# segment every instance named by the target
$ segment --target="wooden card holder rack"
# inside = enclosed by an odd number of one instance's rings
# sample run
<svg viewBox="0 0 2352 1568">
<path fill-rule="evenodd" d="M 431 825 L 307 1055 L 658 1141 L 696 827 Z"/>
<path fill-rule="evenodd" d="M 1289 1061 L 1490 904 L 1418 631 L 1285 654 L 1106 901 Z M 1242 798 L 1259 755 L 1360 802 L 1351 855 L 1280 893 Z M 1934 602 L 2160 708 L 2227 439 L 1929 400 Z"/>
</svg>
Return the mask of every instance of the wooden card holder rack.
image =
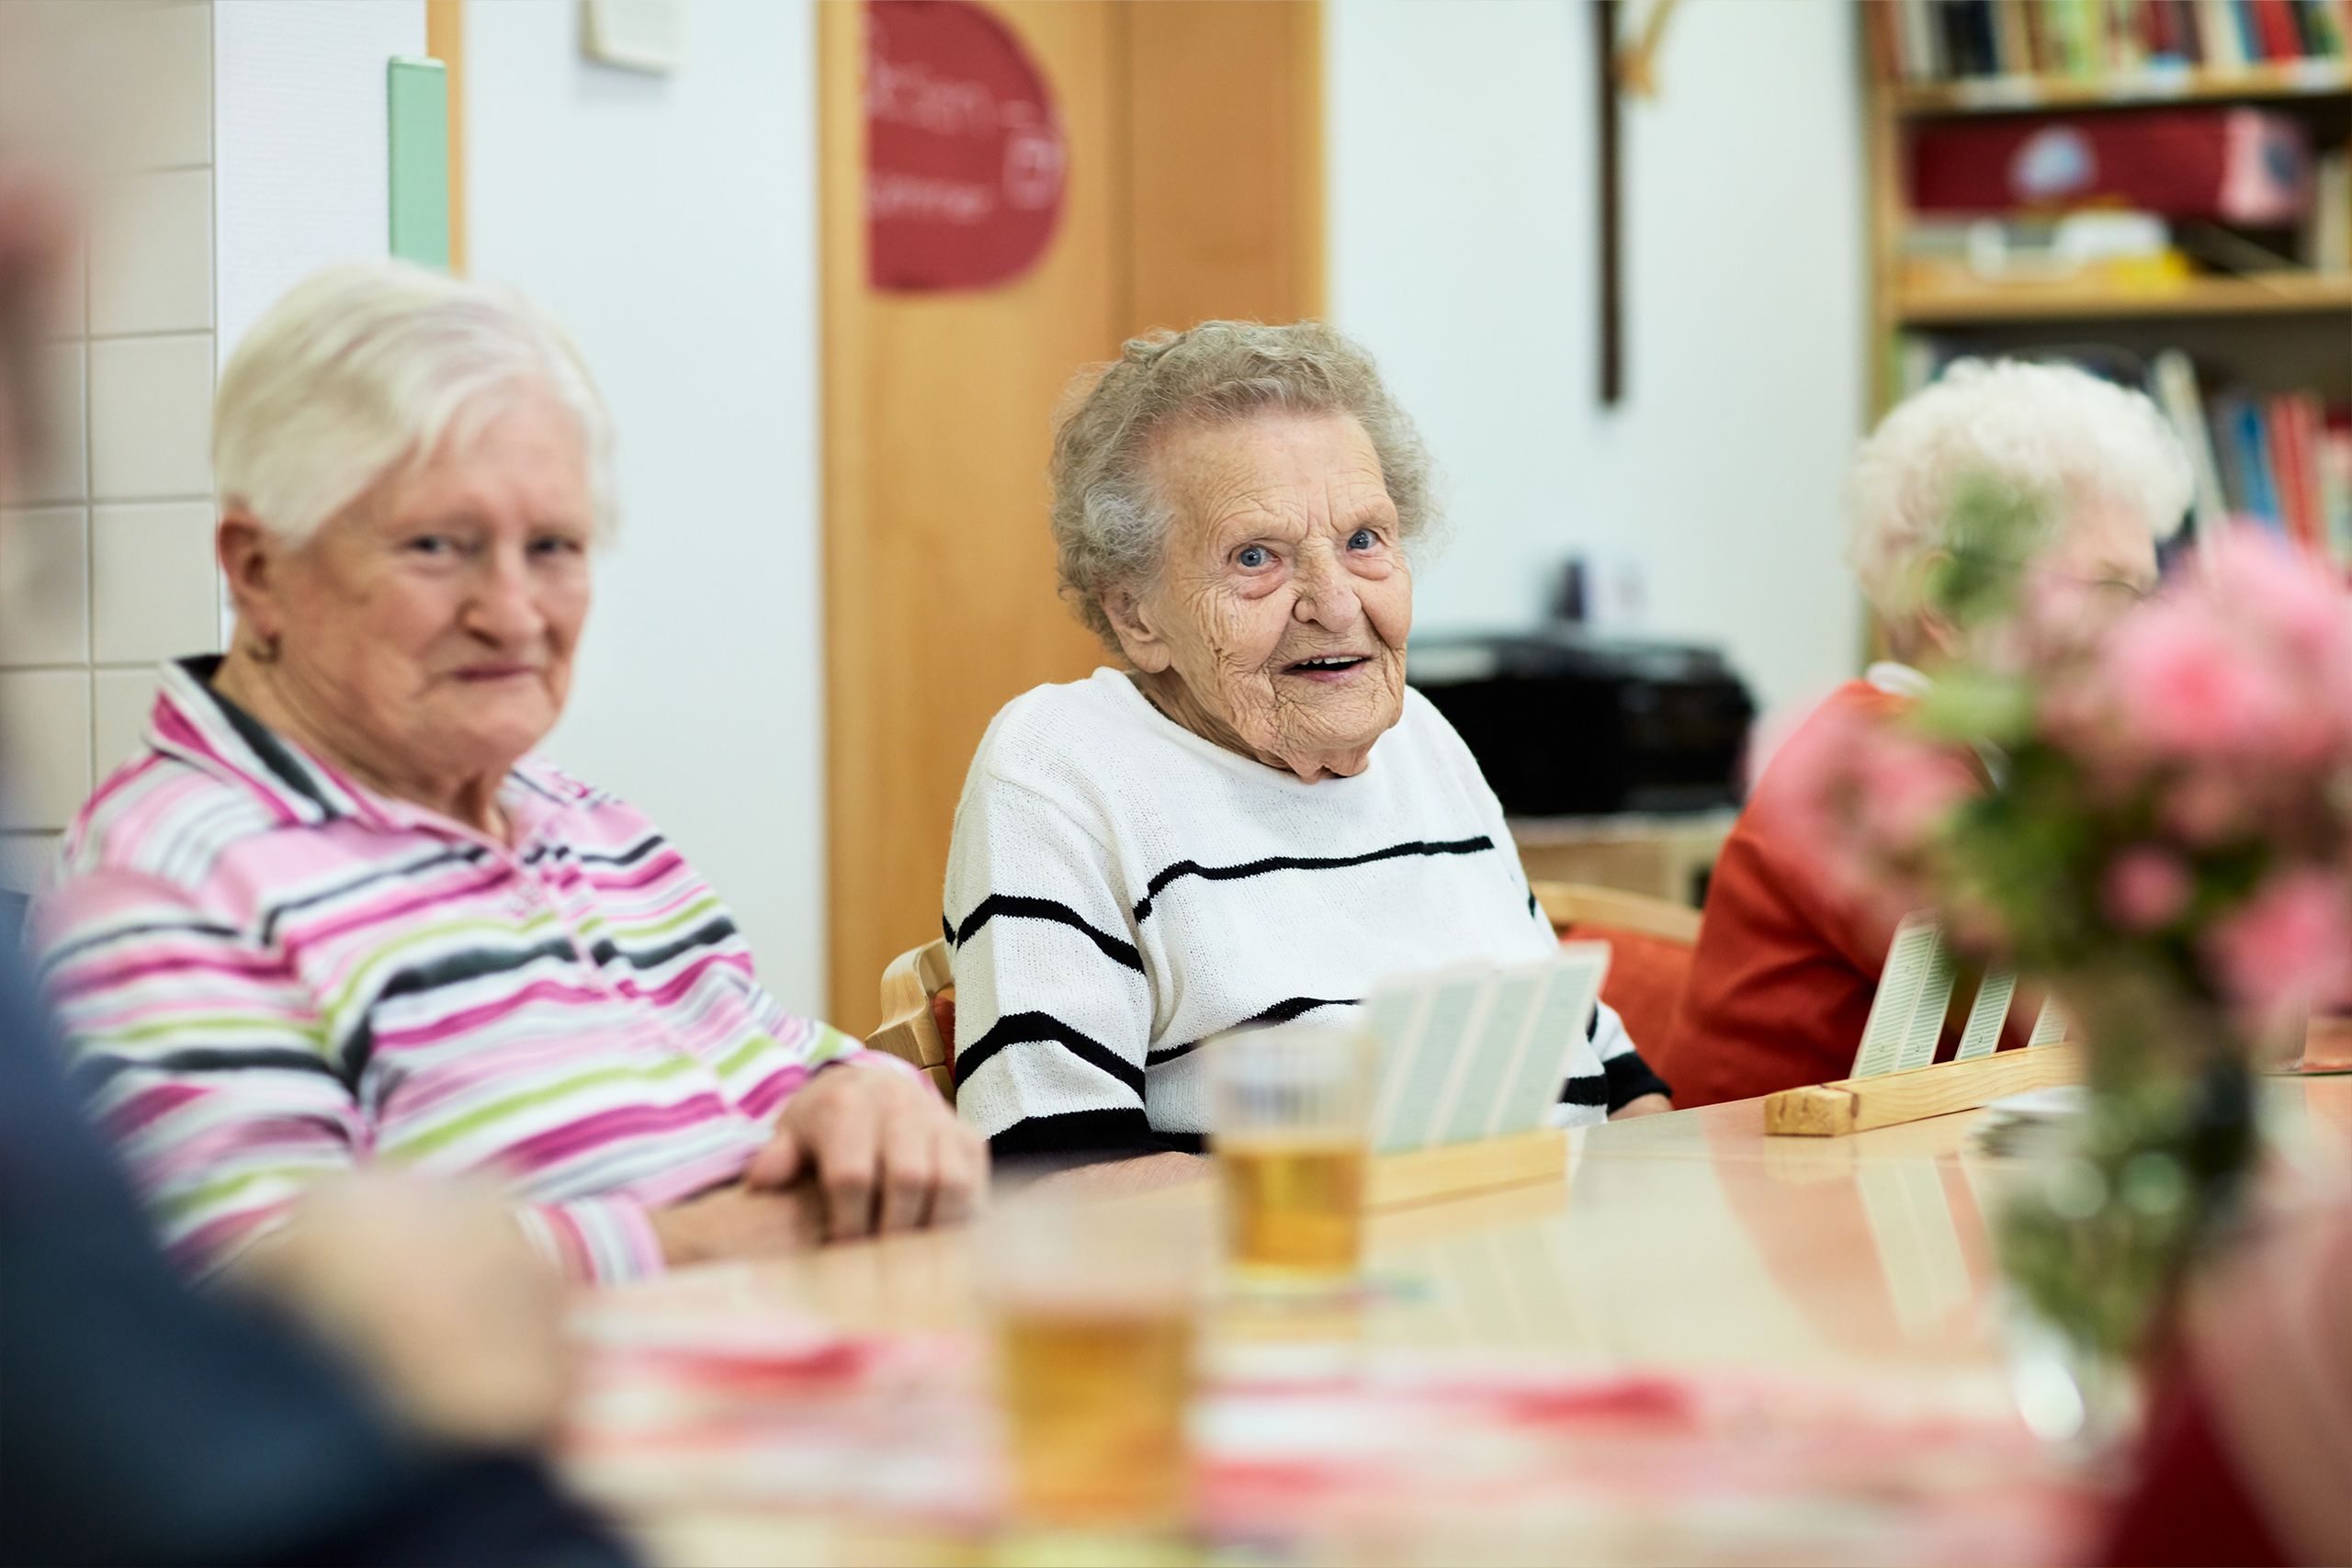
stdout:
<svg viewBox="0 0 2352 1568">
<path fill-rule="evenodd" d="M 1528 1132 L 1376 1156 L 1368 1164 L 1365 1207 L 1372 1213 L 1402 1209 L 1483 1191 L 1547 1181 L 1565 1181 L 1567 1169 L 1566 1132 L 1554 1127 Z"/>
<path fill-rule="evenodd" d="M 2086 1070 L 2085 1050 L 2080 1043 L 2062 1042 L 1865 1077 L 1857 1077 L 1781 1091 L 1765 1098 L 1765 1131 L 1771 1135 L 1837 1136 L 1974 1109 L 2001 1097 L 2040 1088 L 2083 1081 Z"/>
</svg>

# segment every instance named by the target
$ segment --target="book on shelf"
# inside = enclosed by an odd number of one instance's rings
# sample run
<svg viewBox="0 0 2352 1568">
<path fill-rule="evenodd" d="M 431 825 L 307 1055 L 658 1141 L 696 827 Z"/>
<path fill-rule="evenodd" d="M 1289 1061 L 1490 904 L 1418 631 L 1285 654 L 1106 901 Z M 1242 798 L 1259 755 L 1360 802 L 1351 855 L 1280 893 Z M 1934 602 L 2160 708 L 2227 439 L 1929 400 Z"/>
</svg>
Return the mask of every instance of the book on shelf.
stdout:
<svg viewBox="0 0 2352 1568">
<path fill-rule="evenodd" d="M 2289 65 L 2307 62 L 2346 63 L 2352 55 L 2352 0 L 1890 0 L 1864 5 L 1872 58 L 1883 80 L 1917 84 L 2001 77 L 2036 76 L 2078 80 L 2198 70 L 2224 74 L 2255 66 Z"/>
<path fill-rule="evenodd" d="M 2199 538 L 2233 521 L 2256 523 L 2332 566 L 2352 583 L 2352 402 L 2332 403 L 2312 389 L 2265 392 L 2234 386 L 2214 389 L 2188 354 L 2175 347 L 2157 354 L 2142 373 L 2132 357 L 2066 355 L 2092 372 L 2136 387 L 2150 395 L 2188 451 L 2193 477 L 2189 536 Z M 1894 345 L 1894 382 L 1905 396 L 1931 382 L 1961 352 L 1946 339 L 1899 333 Z"/>
<path fill-rule="evenodd" d="M 1908 217 L 1898 237 L 1907 287 L 1926 290 L 2016 283 L 2078 282 L 2124 292 L 2159 292 L 2203 275 L 2278 276 L 2301 273 L 2352 279 L 2352 152 L 2339 145 L 2314 149 L 2311 127 L 2295 115 L 2243 105 L 2212 104 L 2091 112 L 2047 112 L 1927 121 L 1904 139 Z"/>
</svg>

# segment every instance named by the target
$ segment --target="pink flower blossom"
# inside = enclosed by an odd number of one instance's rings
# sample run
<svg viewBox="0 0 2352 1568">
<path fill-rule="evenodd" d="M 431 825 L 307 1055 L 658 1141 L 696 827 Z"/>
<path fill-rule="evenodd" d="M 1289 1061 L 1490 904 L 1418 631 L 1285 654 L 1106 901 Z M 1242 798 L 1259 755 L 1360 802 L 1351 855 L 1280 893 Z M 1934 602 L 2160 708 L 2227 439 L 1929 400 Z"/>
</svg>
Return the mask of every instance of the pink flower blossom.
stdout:
<svg viewBox="0 0 2352 1568">
<path fill-rule="evenodd" d="M 2165 795 L 2160 810 L 2165 829 L 2187 843 L 2200 848 L 2212 847 L 2244 831 L 2250 822 L 2245 788 L 2222 771 L 2208 768 L 2195 770 L 2175 783 Z"/>
<path fill-rule="evenodd" d="M 2240 1007 L 2256 1017 L 2273 1017 L 2289 1009 L 2338 995 L 2352 974 L 2352 891 L 2340 874 L 2303 868 L 2273 877 L 2246 906 L 2217 927 L 2209 944 L 2225 990 Z"/>
<path fill-rule="evenodd" d="M 2110 865 L 2103 884 L 2102 901 L 2108 916 L 2127 931 L 2144 933 L 2172 923 L 2186 908 L 2193 891 L 2193 881 L 2177 853 L 2150 845 L 2138 845 L 2120 853 Z"/>
<path fill-rule="evenodd" d="M 2295 717 L 2293 700 L 2271 670 L 2210 605 L 2182 596 L 2157 602 L 2134 612 L 2119 625 L 2104 650 L 2102 664 L 2126 745 L 2148 754 L 2186 758 L 2252 755 L 2276 744 Z"/>
<path fill-rule="evenodd" d="M 2352 605 L 2331 575 L 2258 528 L 2230 529 L 2199 547 L 2207 592 L 2212 599 L 2255 617 L 2254 623 L 2312 673 L 2352 663 Z"/>
</svg>

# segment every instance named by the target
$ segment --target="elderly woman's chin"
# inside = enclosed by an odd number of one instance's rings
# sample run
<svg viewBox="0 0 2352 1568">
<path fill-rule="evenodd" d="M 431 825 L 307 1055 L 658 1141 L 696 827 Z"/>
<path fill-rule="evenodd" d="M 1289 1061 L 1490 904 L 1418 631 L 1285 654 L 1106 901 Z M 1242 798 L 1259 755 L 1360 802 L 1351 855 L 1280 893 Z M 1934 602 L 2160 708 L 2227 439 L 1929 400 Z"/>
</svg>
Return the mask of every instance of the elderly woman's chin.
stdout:
<svg viewBox="0 0 2352 1568">
<path fill-rule="evenodd" d="M 421 750 L 439 753 L 468 767 L 502 773 L 541 743 L 562 715 L 562 696 L 537 679 L 518 677 L 510 680 L 465 683 L 435 704 L 443 712 L 420 728 L 416 739 Z"/>
<path fill-rule="evenodd" d="M 1390 660 L 1372 660 L 1334 673 L 1280 671 L 1271 681 L 1261 750 L 1286 756 L 1321 755 L 1331 772 L 1345 773 L 1362 768 L 1363 753 L 1400 720 L 1403 705 L 1402 652 Z M 1353 754 L 1354 766 L 1345 766 L 1345 754 Z"/>
</svg>

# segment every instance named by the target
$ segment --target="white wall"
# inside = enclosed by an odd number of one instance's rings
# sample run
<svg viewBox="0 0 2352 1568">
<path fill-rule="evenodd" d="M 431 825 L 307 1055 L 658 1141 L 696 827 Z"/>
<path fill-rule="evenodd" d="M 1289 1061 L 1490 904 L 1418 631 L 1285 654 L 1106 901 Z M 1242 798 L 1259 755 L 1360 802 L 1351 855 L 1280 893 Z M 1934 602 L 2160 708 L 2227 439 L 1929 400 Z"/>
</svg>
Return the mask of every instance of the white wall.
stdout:
<svg viewBox="0 0 2352 1568">
<path fill-rule="evenodd" d="M 1572 552 L 1637 566 L 1645 589 L 1647 631 L 1724 642 L 1768 705 L 1804 696 L 1851 671 L 1859 652 L 1859 603 L 1841 565 L 1838 489 L 1865 408 L 1860 141 L 1852 7 L 1842 0 L 1689 0 L 1673 17 L 1660 59 L 1663 97 L 1624 107 L 1628 400 L 1610 412 L 1597 403 L 1596 113 L 1589 13 L 1566 0 L 1328 0 L 1328 129 L 1332 314 L 1373 350 L 1425 432 L 1447 477 L 1455 538 L 1417 590 L 1419 630 L 1525 625 L 1542 611 L 1561 560 Z"/>
<path fill-rule="evenodd" d="M 386 255 L 389 246 L 389 144 L 386 63 L 395 56 L 423 56 L 425 39 L 424 0 L 343 0 L 332 6 L 288 6 L 278 0 L 215 0 L 214 35 L 218 328 L 223 362 L 254 320 L 293 285 L 331 261 Z"/>
<path fill-rule="evenodd" d="M 694 0 L 682 66 L 671 76 L 632 75 L 582 58 L 577 0 L 498 0 L 468 6 L 466 98 L 471 273 L 520 286 L 568 322 L 612 402 L 619 434 L 620 543 L 598 561 L 597 594 L 570 713 L 546 749 L 561 764 L 627 796 L 660 822 L 727 897 L 752 944 L 763 977 L 790 1005 L 819 1006 L 823 976 L 823 797 L 820 590 L 814 16 L 808 0 Z"/>
<path fill-rule="evenodd" d="M 0 699 L 16 779 L 0 806 L 0 889 L 39 881 L 54 839 L 95 784 L 139 750 L 164 660 L 221 649 L 228 626 L 214 557 L 209 418 L 217 364 L 261 311 L 299 277 L 329 260 L 384 254 L 387 243 L 386 61 L 424 49 L 424 0 L 345 0 L 332 6 L 259 0 L 177 0 L 160 6 L 87 6 L 49 13 L 65 30 L 28 42 L 44 85 L 67 96 L 61 120 L 86 127 L 90 220 L 79 286 L 43 357 L 57 399 L 52 446 L 24 484 L 24 509 L 0 511 L 0 553 L 20 581 L 0 583 Z"/>
</svg>

